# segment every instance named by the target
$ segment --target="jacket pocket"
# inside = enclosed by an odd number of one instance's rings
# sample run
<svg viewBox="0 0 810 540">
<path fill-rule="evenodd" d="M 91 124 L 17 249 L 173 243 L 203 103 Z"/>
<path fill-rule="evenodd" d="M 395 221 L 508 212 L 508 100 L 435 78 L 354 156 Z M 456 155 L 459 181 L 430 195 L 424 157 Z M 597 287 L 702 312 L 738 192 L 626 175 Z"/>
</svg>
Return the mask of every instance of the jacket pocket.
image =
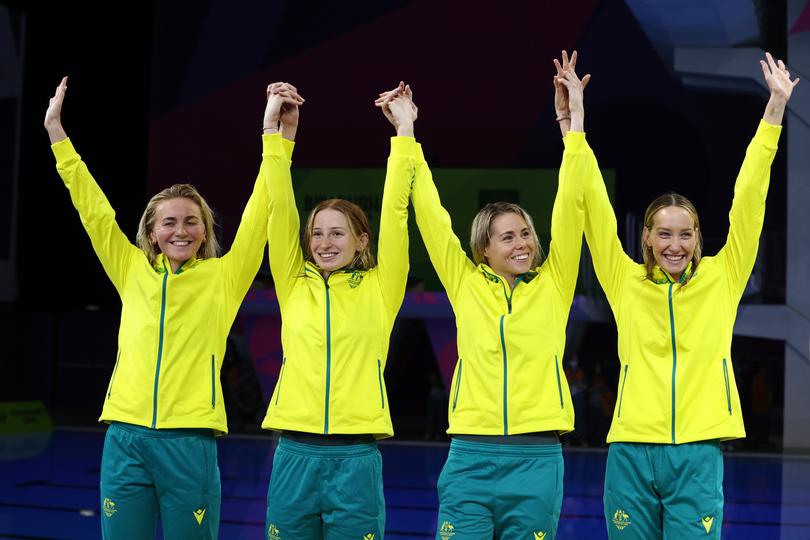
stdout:
<svg viewBox="0 0 810 540">
<path fill-rule="evenodd" d="M 617 417 L 620 418 L 622 409 L 623 392 L 625 387 L 626 381 L 629 365 L 625 364 L 623 373 L 622 378 L 619 401 Z"/>
<path fill-rule="evenodd" d="M 557 384 L 558 393 L 560 404 L 561 409 L 564 408 L 564 404 L 562 392 L 561 387 L 561 382 L 559 364 L 558 357 L 559 356 L 555 355 L 555 365 Z"/>
<path fill-rule="evenodd" d="M 383 385 L 383 381 L 381 363 L 380 359 L 377 359 L 378 375 L 379 389 L 381 400 L 381 408 L 384 409 L 385 407 L 385 397 Z"/>
<path fill-rule="evenodd" d="M 215 356 L 213 353 L 211 356 L 211 406 L 213 410 L 216 406 L 216 369 Z"/>
<path fill-rule="evenodd" d="M 456 385 L 453 400 L 452 411 L 455 411 L 457 405 L 462 376 L 463 360 L 459 357 L 458 364 L 458 371 L 456 381 Z"/>
<path fill-rule="evenodd" d="M 730 415 L 732 414 L 732 410 L 730 398 L 730 387 L 729 382 L 727 361 L 725 357 L 722 362 L 724 379 L 728 414 Z"/>
<path fill-rule="evenodd" d="M 276 394 L 275 405 L 278 405 L 279 400 L 281 392 L 282 386 L 283 377 L 286 364 L 286 357 L 282 357 L 282 364 L 277 385 Z"/>
<path fill-rule="evenodd" d="M 121 352 L 120 347 L 117 353 L 116 360 L 110 382 L 108 388 L 107 397 L 108 401 L 111 397 L 114 381 L 117 371 L 118 365 L 120 360 Z"/>
</svg>

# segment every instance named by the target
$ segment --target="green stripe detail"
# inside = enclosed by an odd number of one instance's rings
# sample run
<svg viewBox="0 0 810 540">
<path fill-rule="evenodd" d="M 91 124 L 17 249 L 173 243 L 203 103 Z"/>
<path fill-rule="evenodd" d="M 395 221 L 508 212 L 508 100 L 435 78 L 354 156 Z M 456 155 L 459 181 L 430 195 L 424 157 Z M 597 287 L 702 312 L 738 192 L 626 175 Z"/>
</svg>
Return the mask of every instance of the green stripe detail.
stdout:
<svg viewBox="0 0 810 540">
<path fill-rule="evenodd" d="M 159 330 L 159 340 L 155 373 L 153 396 L 153 417 L 151 426 L 152 430 L 156 428 L 158 391 L 160 367 L 161 365 L 164 334 L 164 330 L 166 303 L 167 283 L 169 272 L 167 269 L 163 276 Z M 165 270 L 165 261 L 164 268 Z"/>
<path fill-rule="evenodd" d="M 723 368 L 726 394 L 728 410 L 729 415 L 733 414 L 732 413 L 732 408 L 730 398 L 730 387 L 729 382 L 727 362 L 726 358 L 723 358 Z"/>
<path fill-rule="evenodd" d="M 283 377 L 286 361 L 286 357 L 283 357 L 282 362 L 281 368 L 277 385 L 275 405 L 278 405 L 278 401 L 280 397 L 281 390 Z"/>
<path fill-rule="evenodd" d="M 626 364 L 624 367 L 624 371 L 620 393 L 620 397 L 618 411 L 618 416 L 620 419 L 621 415 L 621 414 L 623 395 L 624 388 L 625 388 L 627 373 L 629 365 Z"/>
<path fill-rule="evenodd" d="M 324 279 L 326 296 L 326 374 L 325 397 L 325 407 L 324 430 L 324 434 L 329 434 L 329 407 L 330 387 L 331 365 L 331 339 L 330 316 L 330 299 L 328 281 L 328 277 L 326 281 Z"/>
<path fill-rule="evenodd" d="M 455 411 L 458 399 L 461 381 L 463 365 L 463 361 L 460 357 L 457 364 L 459 365 L 453 402 L 452 411 Z"/>
<path fill-rule="evenodd" d="M 107 398 L 109 400 L 111 396 L 112 389 L 114 381 L 116 375 L 121 353 L 120 347 L 117 353 L 116 360 L 114 367 L 114 370 L 112 374 L 108 389 Z"/>
<path fill-rule="evenodd" d="M 676 378 L 677 356 L 674 314 L 672 296 L 672 289 L 674 285 L 674 282 L 670 282 L 668 292 L 668 296 L 670 323 L 673 361 L 672 370 L 671 399 L 672 414 L 671 435 L 671 440 L 672 444 L 676 444 L 676 439 L 675 435 L 676 431 Z"/>
<path fill-rule="evenodd" d="M 503 413 L 504 435 L 508 435 L 508 415 L 507 392 L 507 384 L 508 380 L 507 369 L 507 354 L 504 331 L 504 321 L 505 315 L 502 315 L 500 321 L 500 334 L 503 353 Z"/>
<path fill-rule="evenodd" d="M 216 405 L 216 396 L 215 373 L 215 356 L 213 353 L 211 356 L 211 387 L 212 393 L 211 395 L 212 409 L 214 409 Z"/>
<path fill-rule="evenodd" d="M 555 355 L 555 364 L 557 383 L 559 397 L 560 401 L 560 405 L 561 409 L 564 408 L 563 395 L 562 396 L 561 383 L 560 373 L 559 366 L 558 357 L 559 356 Z"/>
<path fill-rule="evenodd" d="M 383 388 L 382 373 L 381 363 L 380 359 L 377 359 L 378 369 L 378 375 L 379 385 L 381 400 L 381 408 L 385 409 L 385 401 Z"/>
</svg>

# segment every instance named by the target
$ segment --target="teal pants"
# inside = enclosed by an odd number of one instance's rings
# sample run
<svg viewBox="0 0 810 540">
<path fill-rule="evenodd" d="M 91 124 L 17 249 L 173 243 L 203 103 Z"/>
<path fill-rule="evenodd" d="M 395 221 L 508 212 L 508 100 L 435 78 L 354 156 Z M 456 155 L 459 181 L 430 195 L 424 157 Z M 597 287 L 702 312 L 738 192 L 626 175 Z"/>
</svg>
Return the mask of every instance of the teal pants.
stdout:
<svg viewBox="0 0 810 540">
<path fill-rule="evenodd" d="M 267 500 L 265 540 L 348 540 L 383 540 L 385 527 L 385 506 L 382 481 L 382 461 L 376 442 L 336 446 L 321 446 L 293 441 L 282 436 L 275 451 Z"/>
<path fill-rule="evenodd" d="M 562 505 L 564 466 L 560 444 L 530 445 L 491 444 L 460 440 L 454 438 L 445 464 L 439 477 L 438 488 L 440 505 L 435 540 L 499 540 L 532 539 L 551 540 L 555 538 Z"/>
<path fill-rule="evenodd" d="M 604 493 L 604 509 L 608 535 L 611 540 L 663 540 L 720 539 L 723 516 L 723 456 L 717 441 L 705 441 L 677 445 L 634 443 L 612 443 L 609 448 Z"/>
<path fill-rule="evenodd" d="M 100 491 L 102 536 L 104 540 L 155 540 L 158 514 L 162 522 L 164 538 L 175 540 L 212 540 L 218 537 L 221 494 L 216 442 L 211 429 L 153 429 L 121 423 L 112 423 L 107 431 L 102 455 Z"/>
</svg>

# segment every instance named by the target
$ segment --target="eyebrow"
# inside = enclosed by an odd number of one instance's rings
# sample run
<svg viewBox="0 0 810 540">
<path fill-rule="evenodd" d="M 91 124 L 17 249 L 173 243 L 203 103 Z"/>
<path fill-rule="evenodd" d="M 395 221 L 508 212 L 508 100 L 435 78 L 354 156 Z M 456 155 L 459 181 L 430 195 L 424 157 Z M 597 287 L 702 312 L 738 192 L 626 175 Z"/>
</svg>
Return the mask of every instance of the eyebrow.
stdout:
<svg viewBox="0 0 810 540">
<path fill-rule="evenodd" d="M 499 233 L 499 236 L 503 236 L 509 234 L 516 234 L 514 231 L 510 230 Z M 530 231 L 528 227 L 526 227 L 522 229 L 521 228 L 520 233 L 526 232 L 530 232 Z"/>
</svg>

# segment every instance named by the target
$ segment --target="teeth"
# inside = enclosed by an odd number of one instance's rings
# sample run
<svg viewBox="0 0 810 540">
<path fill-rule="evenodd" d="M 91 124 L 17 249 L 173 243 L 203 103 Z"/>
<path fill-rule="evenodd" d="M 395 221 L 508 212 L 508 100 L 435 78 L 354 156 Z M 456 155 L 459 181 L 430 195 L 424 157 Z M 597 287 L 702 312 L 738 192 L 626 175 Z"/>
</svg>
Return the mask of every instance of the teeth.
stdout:
<svg viewBox="0 0 810 540">
<path fill-rule="evenodd" d="M 176 241 L 171 244 L 177 247 L 184 247 L 190 244 L 192 242 L 188 241 Z"/>
<path fill-rule="evenodd" d="M 319 257 L 326 259 L 334 257 L 338 254 L 334 253 L 323 253 L 319 255 L 321 256 Z"/>
<path fill-rule="evenodd" d="M 517 255 L 513 257 L 514 260 L 521 261 L 528 259 L 528 254 L 520 254 L 522 255 Z"/>
</svg>

